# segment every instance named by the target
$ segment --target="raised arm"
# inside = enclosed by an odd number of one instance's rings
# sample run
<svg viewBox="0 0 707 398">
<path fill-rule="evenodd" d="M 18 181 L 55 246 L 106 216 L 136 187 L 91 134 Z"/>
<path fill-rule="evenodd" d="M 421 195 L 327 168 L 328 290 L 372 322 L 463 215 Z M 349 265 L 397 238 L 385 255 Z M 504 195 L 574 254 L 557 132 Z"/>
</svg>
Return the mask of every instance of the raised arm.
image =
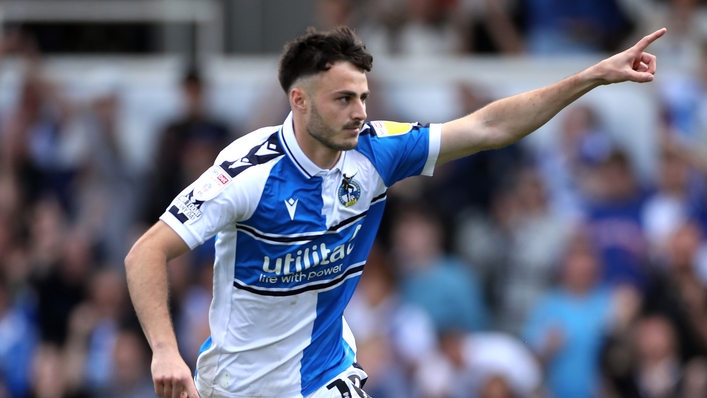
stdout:
<svg viewBox="0 0 707 398">
<path fill-rule="evenodd" d="M 650 44 L 665 34 L 666 30 L 661 29 L 643 38 L 632 47 L 600 62 L 577 74 L 553 84 L 537 89 L 496 101 L 471 114 L 456 120 L 443 124 L 442 129 L 440 154 L 437 161 L 438 165 L 482 150 L 499 148 L 514 143 L 542 126 L 564 108 L 591 90 L 601 85 L 630 81 L 642 83 L 652 81 L 656 70 L 656 57 L 644 51 Z"/>
<path fill-rule="evenodd" d="M 130 296 L 143 329 L 153 353 L 151 368 L 156 395 L 168 398 L 198 398 L 190 370 L 180 355 L 168 308 L 168 286 L 166 265 L 168 261 L 188 251 L 188 246 L 172 229 L 160 220 L 136 242 L 125 260 L 127 280 Z"/>
</svg>

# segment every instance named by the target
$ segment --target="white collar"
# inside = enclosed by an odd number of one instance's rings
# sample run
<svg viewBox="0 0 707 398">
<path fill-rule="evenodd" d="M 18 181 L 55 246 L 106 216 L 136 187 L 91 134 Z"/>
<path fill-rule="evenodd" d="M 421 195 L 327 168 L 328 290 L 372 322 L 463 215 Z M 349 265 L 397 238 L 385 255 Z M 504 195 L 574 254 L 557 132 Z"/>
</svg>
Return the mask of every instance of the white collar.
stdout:
<svg viewBox="0 0 707 398">
<path fill-rule="evenodd" d="M 324 175 L 337 170 L 341 170 L 346 152 L 344 151 L 337 162 L 331 170 L 321 168 L 309 159 L 302 150 L 295 136 L 293 125 L 293 114 L 290 112 L 283 124 L 281 130 L 281 137 L 285 151 L 304 175 L 308 178 L 318 175 Z"/>
</svg>

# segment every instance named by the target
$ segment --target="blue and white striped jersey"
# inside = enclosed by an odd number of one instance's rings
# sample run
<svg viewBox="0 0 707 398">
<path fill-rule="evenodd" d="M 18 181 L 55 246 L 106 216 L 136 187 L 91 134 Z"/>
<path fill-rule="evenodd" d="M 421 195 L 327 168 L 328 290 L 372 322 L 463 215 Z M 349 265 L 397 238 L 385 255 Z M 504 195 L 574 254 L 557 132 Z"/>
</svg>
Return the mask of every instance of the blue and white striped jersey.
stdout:
<svg viewBox="0 0 707 398">
<path fill-rule="evenodd" d="M 354 363 L 355 343 L 342 314 L 356 286 L 381 220 L 387 188 L 397 181 L 413 175 L 431 175 L 439 152 L 441 126 L 387 122 L 367 122 L 362 128 L 357 148 L 343 152 L 337 164 L 330 170 L 321 169 L 305 156 L 295 139 L 291 114 L 281 126 L 261 128 L 235 141 L 221 152 L 214 165 L 176 198 L 161 217 L 192 249 L 216 234 L 213 297 L 209 317 L 211 336 L 205 343 L 197 361 L 196 383 L 201 397 L 304 397 L 315 391 Z"/>
</svg>

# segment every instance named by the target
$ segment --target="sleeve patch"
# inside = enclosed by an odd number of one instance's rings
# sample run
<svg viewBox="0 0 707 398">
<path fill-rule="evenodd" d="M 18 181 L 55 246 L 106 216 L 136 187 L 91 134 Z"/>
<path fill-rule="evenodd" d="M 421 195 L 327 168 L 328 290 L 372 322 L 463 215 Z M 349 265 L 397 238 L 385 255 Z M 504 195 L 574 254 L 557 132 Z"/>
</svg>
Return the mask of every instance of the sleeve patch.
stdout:
<svg viewBox="0 0 707 398">
<path fill-rule="evenodd" d="M 232 180 L 231 176 L 219 166 L 213 166 L 203 174 L 197 180 L 194 185 L 193 197 L 200 201 L 206 201 L 212 199 L 228 185 Z"/>
<path fill-rule="evenodd" d="M 200 209 L 202 202 L 193 203 L 190 198 L 190 195 L 186 195 L 176 198 L 172 203 L 172 205 L 168 211 L 175 216 L 181 223 L 185 223 L 189 221 L 194 221 L 201 217 L 202 213 Z"/>
<path fill-rule="evenodd" d="M 380 137 L 400 135 L 410 132 L 413 128 L 413 124 L 409 123 L 396 122 L 386 121 L 373 121 L 371 123 Z"/>
</svg>

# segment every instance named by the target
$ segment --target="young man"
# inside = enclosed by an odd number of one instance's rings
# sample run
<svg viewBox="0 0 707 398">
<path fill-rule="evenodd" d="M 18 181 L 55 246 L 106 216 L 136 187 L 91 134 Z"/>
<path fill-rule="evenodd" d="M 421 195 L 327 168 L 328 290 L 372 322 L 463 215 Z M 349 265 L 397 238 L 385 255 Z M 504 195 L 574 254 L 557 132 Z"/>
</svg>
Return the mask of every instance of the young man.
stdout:
<svg viewBox="0 0 707 398">
<path fill-rule="evenodd" d="M 642 39 L 635 46 L 558 83 L 495 102 L 474 113 L 448 123 L 425 126 L 406 123 L 366 122 L 367 72 L 371 69 L 372 57 L 350 29 L 340 28 L 326 32 L 311 31 L 287 44 L 280 61 L 279 78 L 293 110 L 282 126 L 262 128 L 241 138 L 223 150 L 213 166 L 174 200 L 162 217 L 135 245 L 125 260 L 131 298 L 153 351 L 152 372 L 156 394 L 165 397 L 366 397 L 361 387 L 367 375 L 355 363 L 355 344 L 342 314 L 355 288 L 378 227 L 389 186 L 411 175 L 431 175 L 435 166 L 475 152 L 511 144 L 540 127 L 564 107 L 597 86 L 625 81 L 652 82 L 657 59 L 643 50 L 666 32 L 662 29 Z M 179 353 L 168 311 L 166 262 L 206 241 L 217 233 L 212 307 L 209 314 L 211 335 L 202 348 L 194 379 Z"/>
</svg>

